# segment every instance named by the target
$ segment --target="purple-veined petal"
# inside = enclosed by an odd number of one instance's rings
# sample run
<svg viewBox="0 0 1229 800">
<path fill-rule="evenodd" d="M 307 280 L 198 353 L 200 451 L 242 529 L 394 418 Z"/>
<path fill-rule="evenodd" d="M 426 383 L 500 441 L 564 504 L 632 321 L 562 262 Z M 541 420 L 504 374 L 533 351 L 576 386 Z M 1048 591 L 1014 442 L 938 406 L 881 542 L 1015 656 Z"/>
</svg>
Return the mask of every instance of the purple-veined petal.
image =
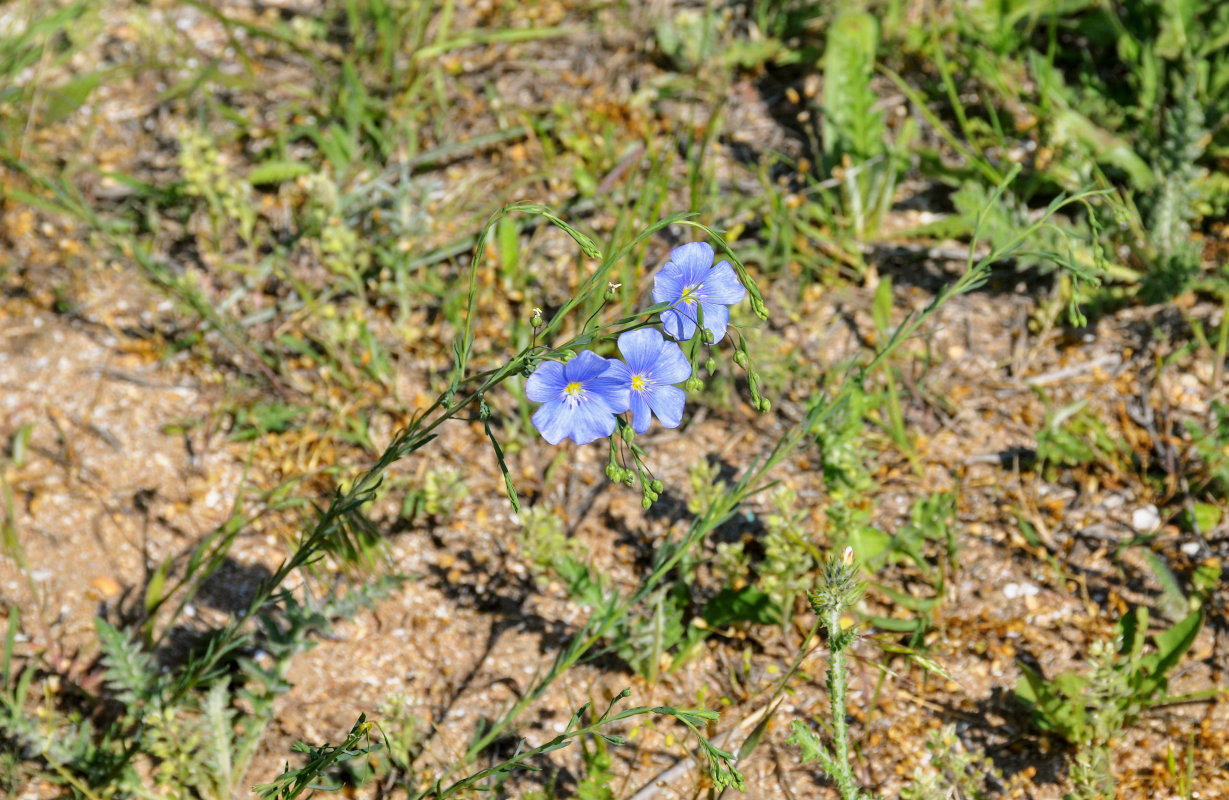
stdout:
<svg viewBox="0 0 1229 800">
<path fill-rule="evenodd" d="M 746 296 L 746 290 L 739 281 L 731 265 L 727 261 L 722 261 L 714 267 L 704 281 L 703 292 L 703 300 L 708 303 L 719 303 L 725 305 L 731 305 L 739 302 Z"/>
<path fill-rule="evenodd" d="M 673 249 L 670 254 L 670 259 L 679 269 L 682 276 L 686 278 L 701 275 L 712 266 L 714 258 L 713 248 L 706 242 L 692 242 Z"/>
<path fill-rule="evenodd" d="M 692 366 L 678 345 L 672 342 L 668 342 L 664 345 L 652 370 L 652 375 L 655 382 L 662 384 L 675 384 L 686 380 L 692 376 Z"/>
<path fill-rule="evenodd" d="M 586 399 L 579 402 L 572 411 L 570 430 L 571 437 L 579 446 L 610 435 L 615 429 L 615 415 L 608 410 L 605 404 Z"/>
<path fill-rule="evenodd" d="M 622 393 L 630 390 L 632 374 L 627 365 L 622 361 L 615 359 L 610 359 L 610 365 L 600 380 L 604 382 L 597 386 L 597 390 L 607 404 L 611 406 L 612 413 L 621 413 L 629 409 Z M 613 381 L 613 387 L 604 381 Z M 615 408 L 616 404 L 622 407 Z"/>
<path fill-rule="evenodd" d="M 677 387 L 666 385 L 653 386 L 651 391 L 647 393 L 647 402 L 662 425 L 667 428 L 676 428 L 680 424 L 684 407 L 685 393 Z"/>
<path fill-rule="evenodd" d="M 684 287 L 679 270 L 674 264 L 668 262 L 654 275 L 654 286 L 652 294 L 655 303 L 674 303 L 678 301 L 682 294 Z"/>
<path fill-rule="evenodd" d="M 618 414 L 628 409 L 628 393 L 630 389 L 631 377 L 630 371 L 625 373 L 626 367 L 620 362 L 614 361 L 615 366 L 598 378 L 594 378 L 586 381 L 584 386 L 587 402 L 597 403 L 605 408 L 611 414 Z"/>
<path fill-rule="evenodd" d="M 666 332 L 678 341 L 687 341 L 695 334 L 696 324 L 694 317 L 689 317 L 680 308 L 666 309 L 661 314 L 661 320 L 663 328 Z"/>
<path fill-rule="evenodd" d="M 601 357 L 589 350 L 582 350 L 579 354 L 564 365 L 564 376 L 568 383 L 575 382 L 587 383 L 590 379 L 599 378 L 609 367 L 609 360 Z"/>
<path fill-rule="evenodd" d="M 714 342 L 719 341 L 724 337 L 729 322 L 730 314 L 728 307 L 720 304 L 704 303 L 703 307 L 705 328 L 713 333 Z"/>
<path fill-rule="evenodd" d="M 632 413 L 632 426 L 636 433 L 643 434 L 647 432 L 650 426 L 651 419 L 650 408 L 649 404 L 645 401 L 644 393 L 636 391 L 631 391 L 629 396 L 630 404 L 630 409 Z"/>
<path fill-rule="evenodd" d="M 564 402 L 548 402 L 541 406 L 532 416 L 532 422 L 546 441 L 553 445 L 557 445 L 565 438 L 570 435 L 570 421 L 571 411 Z"/>
<path fill-rule="evenodd" d="M 618 348 L 624 359 L 631 374 L 640 374 L 649 371 L 657 361 L 665 343 L 661 333 L 654 328 L 642 328 L 622 333 L 618 338 Z"/>
<path fill-rule="evenodd" d="M 564 376 L 564 365 L 554 361 L 543 361 L 538 366 L 525 382 L 525 393 L 527 398 L 535 402 L 546 402 L 550 400 L 557 399 L 567 386 L 567 380 Z"/>
</svg>

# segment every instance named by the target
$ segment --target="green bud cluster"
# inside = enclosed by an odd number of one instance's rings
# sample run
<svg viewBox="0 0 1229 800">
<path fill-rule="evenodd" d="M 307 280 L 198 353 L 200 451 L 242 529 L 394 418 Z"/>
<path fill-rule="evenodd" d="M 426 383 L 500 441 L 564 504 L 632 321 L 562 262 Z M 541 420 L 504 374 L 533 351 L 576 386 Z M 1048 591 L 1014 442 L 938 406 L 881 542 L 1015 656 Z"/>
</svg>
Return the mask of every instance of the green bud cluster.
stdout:
<svg viewBox="0 0 1229 800">
<path fill-rule="evenodd" d="M 754 313 L 762 320 L 767 320 L 769 316 L 767 307 L 758 291 L 749 291 L 750 301 Z"/>
<path fill-rule="evenodd" d="M 830 556 L 825 565 L 819 588 L 808 593 L 808 598 L 813 611 L 827 624 L 855 606 L 861 598 L 865 587 L 858 580 L 859 569 L 851 548 L 846 548 L 842 554 Z M 829 630 L 829 637 L 839 635 L 839 630 Z"/>
<path fill-rule="evenodd" d="M 753 370 L 748 370 L 748 377 L 749 385 L 752 398 L 752 405 L 763 414 L 771 409 L 771 402 L 760 392 L 761 377 L 759 373 Z"/>
<path fill-rule="evenodd" d="M 608 478 L 615 483 L 622 483 L 629 486 L 634 485 L 635 472 L 620 465 L 612 461 L 606 467 L 605 472 Z"/>
<path fill-rule="evenodd" d="M 686 381 L 685 386 L 686 391 L 691 392 L 698 392 L 703 390 L 704 386 L 703 380 L 694 375 Z"/>
</svg>

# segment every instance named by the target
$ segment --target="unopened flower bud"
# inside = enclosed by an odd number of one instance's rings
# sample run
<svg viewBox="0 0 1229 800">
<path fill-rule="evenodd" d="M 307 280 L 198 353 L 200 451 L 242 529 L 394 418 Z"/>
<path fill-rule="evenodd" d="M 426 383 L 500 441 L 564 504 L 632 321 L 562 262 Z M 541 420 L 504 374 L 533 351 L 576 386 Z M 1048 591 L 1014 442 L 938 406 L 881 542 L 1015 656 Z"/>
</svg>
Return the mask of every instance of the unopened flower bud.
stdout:
<svg viewBox="0 0 1229 800">
<path fill-rule="evenodd" d="M 543 311 L 539 308 L 536 307 L 532 309 L 531 324 L 535 329 L 541 327 L 543 324 Z"/>
<path fill-rule="evenodd" d="M 709 329 L 705 328 L 702 330 L 703 336 L 703 341 L 706 343 L 711 344 L 715 342 L 716 338 L 714 332 Z"/>
<path fill-rule="evenodd" d="M 652 500 L 647 496 L 642 498 L 642 508 L 645 510 L 649 510 L 652 504 Z"/>
<path fill-rule="evenodd" d="M 698 392 L 704 389 L 704 382 L 699 378 L 694 376 L 686 381 L 685 386 L 686 391 L 691 392 Z"/>
<path fill-rule="evenodd" d="M 613 282 L 609 282 L 607 289 L 604 295 L 605 300 L 612 301 L 618 298 L 618 291 L 621 287 L 621 283 Z"/>
<path fill-rule="evenodd" d="M 760 319 L 769 320 L 769 314 L 766 306 L 762 298 L 757 291 L 750 292 L 750 301 L 753 311 Z"/>
<path fill-rule="evenodd" d="M 745 369 L 748 364 L 748 357 L 746 352 L 742 350 L 735 350 L 733 357 L 734 362 L 739 366 Z"/>
<path fill-rule="evenodd" d="M 715 372 L 717 366 L 717 362 L 713 357 L 709 357 L 705 363 L 705 370 L 710 373 Z"/>
<path fill-rule="evenodd" d="M 480 419 L 484 422 L 489 421 L 491 414 L 491 409 L 484 399 L 481 399 L 479 405 L 479 410 L 478 414 Z"/>
<path fill-rule="evenodd" d="M 625 442 L 630 442 L 634 440 L 636 433 L 630 426 L 624 426 L 621 431 L 621 436 Z"/>
<path fill-rule="evenodd" d="M 842 562 L 846 568 L 853 566 L 854 561 L 854 552 L 852 546 L 847 546 L 842 553 Z"/>
<path fill-rule="evenodd" d="M 658 479 L 655 479 L 650 482 L 650 487 L 654 492 L 659 493 L 664 490 L 664 485 L 662 481 Z"/>
</svg>

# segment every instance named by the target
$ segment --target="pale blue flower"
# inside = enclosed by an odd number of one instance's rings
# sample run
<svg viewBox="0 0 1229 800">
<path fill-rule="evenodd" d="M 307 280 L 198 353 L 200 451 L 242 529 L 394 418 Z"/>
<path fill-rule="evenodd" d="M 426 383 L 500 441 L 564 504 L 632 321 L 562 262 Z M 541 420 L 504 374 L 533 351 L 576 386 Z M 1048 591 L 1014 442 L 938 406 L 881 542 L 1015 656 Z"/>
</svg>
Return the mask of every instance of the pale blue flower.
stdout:
<svg viewBox="0 0 1229 800">
<path fill-rule="evenodd" d="M 526 381 L 525 392 L 529 400 L 544 403 L 533 415 L 532 422 L 549 444 L 556 445 L 567 437 L 579 445 L 609 436 L 616 426 L 615 416 L 629 409 L 629 387 L 619 371 L 612 373 L 612 368 L 626 368 L 620 361 L 600 357 L 590 351 L 583 351 L 566 363 L 548 361 L 542 362 Z"/>
<path fill-rule="evenodd" d="M 674 305 L 661 313 L 661 323 L 666 332 L 679 341 L 689 340 L 697 330 L 697 305 L 703 310 L 704 327 L 713 334 L 715 342 L 725 335 L 729 319 L 729 306 L 742 300 L 747 292 L 738 280 L 731 265 L 724 260 L 713 266 L 714 254 L 713 248 L 705 242 L 696 242 L 683 245 L 671 251 L 669 260 L 655 276 L 653 298 L 656 303 L 668 302 Z"/>
<path fill-rule="evenodd" d="M 617 362 L 611 374 L 617 375 L 629 391 L 628 409 L 632 412 L 632 426 L 636 433 L 643 434 L 649 429 L 651 416 L 655 415 L 664 427 L 675 429 L 681 422 L 685 396 L 683 391 L 674 385 L 688 379 L 692 374 L 692 367 L 677 343 L 666 341 L 660 332 L 651 328 L 644 328 L 622 333 L 618 338 L 618 347 L 625 360 L 625 364 Z"/>
</svg>

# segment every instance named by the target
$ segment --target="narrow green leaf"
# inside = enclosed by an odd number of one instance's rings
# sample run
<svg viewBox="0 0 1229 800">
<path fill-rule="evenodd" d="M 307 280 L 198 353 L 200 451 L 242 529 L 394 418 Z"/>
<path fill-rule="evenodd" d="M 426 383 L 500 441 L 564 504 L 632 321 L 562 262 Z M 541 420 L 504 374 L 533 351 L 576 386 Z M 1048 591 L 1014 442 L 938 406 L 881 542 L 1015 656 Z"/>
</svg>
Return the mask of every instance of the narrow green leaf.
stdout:
<svg viewBox="0 0 1229 800">
<path fill-rule="evenodd" d="M 489 419 L 484 421 L 484 429 L 492 445 L 505 483 L 506 491 L 514 511 L 519 513 L 521 509 L 519 499 L 506 464 L 503 451 L 495 437 L 489 423 Z"/>
<path fill-rule="evenodd" d="M 163 593 L 167 576 L 173 563 L 173 556 L 168 556 L 154 571 L 150 578 L 145 591 L 144 606 L 147 617 L 153 615 L 164 599 Z"/>
</svg>

